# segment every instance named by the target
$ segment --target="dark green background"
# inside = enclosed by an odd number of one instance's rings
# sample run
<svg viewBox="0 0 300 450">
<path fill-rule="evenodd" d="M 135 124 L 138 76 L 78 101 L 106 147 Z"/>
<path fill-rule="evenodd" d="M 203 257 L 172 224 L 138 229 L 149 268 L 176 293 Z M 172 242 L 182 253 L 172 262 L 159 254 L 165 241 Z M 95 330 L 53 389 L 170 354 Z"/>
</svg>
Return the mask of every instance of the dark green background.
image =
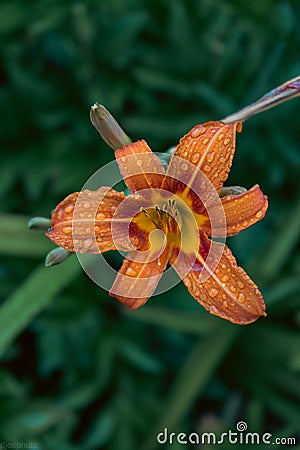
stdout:
<svg viewBox="0 0 300 450">
<path fill-rule="evenodd" d="M 0 5 L 1 64 L 0 68 L 1 142 L 0 190 L 1 211 L 0 220 L 0 294 L 3 301 L 0 311 L 0 347 L 2 358 L 0 377 L 0 442 L 35 442 L 36 448 L 48 450 L 91 449 L 128 450 L 157 448 L 155 434 L 166 426 L 172 431 L 192 432 L 235 430 L 236 422 L 245 419 L 251 431 L 272 433 L 276 436 L 296 436 L 300 427 L 300 268 L 299 245 L 300 223 L 300 134 L 299 130 L 300 100 L 294 100 L 249 120 L 238 138 L 238 146 L 229 183 L 250 187 L 258 182 L 269 198 L 269 210 L 265 220 L 227 242 L 239 261 L 260 287 L 267 304 L 268 317 L 248 326 L 240 327 L 209 315 L 190 297 L 182 284 L 163 295 L 151 299 L 140 311 L 130 312 L 89 280 L 74 256 L 60 266 L 48 269 L 43 266 L 44 255 L 54 246 L 40 233 L 26 230 L 27 218 L 37 215 L 49 216 L 51 209 L 68 194 L 79 189 L 96 169 L 113 159 L 113 152 L 101 139 L 89 121 L 89 108 L 96 100 L 105 105 L 134 140 L 144 137 L 155 151 L 164 151 L 197 123 L 220 118 L 255 100 L 270 89 L 300 73 L 300 16 L 296 1 L 173 0 L 41 1 L 3 0 Z M 189 447 L 175 444 L 163 447 L 175 449 Z M 116 266 L 121 261 L 112 253 L 111 260 Z"/>
</svg>

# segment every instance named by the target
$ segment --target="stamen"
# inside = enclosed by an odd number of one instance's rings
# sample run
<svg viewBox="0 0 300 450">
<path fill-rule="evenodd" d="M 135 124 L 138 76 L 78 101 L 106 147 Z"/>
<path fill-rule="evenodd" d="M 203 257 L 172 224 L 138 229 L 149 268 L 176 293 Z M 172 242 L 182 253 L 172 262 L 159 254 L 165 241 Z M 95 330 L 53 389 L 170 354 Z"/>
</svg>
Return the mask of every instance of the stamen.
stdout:
<svg viewBox="0 0 300 450">
<path fill-rule="evenodd" d="M 161 213 L 161 212 L 160 208 L 156 205 L 155 204 L 155 209 L 157 213 L 159 221 L 159 223 L 162 230 L 164 227 L 162 218 Z"/>
</svg>

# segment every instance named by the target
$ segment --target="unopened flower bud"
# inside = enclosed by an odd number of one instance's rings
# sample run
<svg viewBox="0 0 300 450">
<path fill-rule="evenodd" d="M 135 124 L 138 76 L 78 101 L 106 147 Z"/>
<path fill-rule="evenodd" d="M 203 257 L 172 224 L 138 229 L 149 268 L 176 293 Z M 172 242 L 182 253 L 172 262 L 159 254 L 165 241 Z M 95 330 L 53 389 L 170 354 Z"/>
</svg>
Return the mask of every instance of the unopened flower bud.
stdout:
<svg viewBox="0 0 300 450">
<path fill-rule="evenodd" d="M 31 219 L 30 219 L 28 223 L 28 228 L 32 230 L 45 231 L 46 231 L 49 229 L 50 225 L 50 219 L 42 217 L 35 217 Z"/>
<path fill-rule="evenodd" d="M 57 247 L 48 253 L 45 260 L 45 265 L 46 267 L 50 267 L 56 265 L 57 265 L 65 261 L 72 253 L 65 249 L 61 247 Z"/>
<path fill-rule="evenodd" d="M 126 134 L 115 119 L 105 107 L 96 102 L 91 108 L 90 114 L 90 118 L 93 125 L 99 133 L 104 141 L 114 150 L 122 147 L 131 143 L 131 140 Z"/>
</svg>

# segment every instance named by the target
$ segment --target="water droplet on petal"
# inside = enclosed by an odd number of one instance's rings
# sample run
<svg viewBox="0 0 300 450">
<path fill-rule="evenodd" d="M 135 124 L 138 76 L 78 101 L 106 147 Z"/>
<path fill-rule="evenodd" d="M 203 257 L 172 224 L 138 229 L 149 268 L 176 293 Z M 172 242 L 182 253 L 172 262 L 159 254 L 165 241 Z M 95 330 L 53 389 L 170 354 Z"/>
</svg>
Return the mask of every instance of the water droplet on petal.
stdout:
<svg viewBox="0 0 300 450">
<path fill-rule="evenodd" d="M 247 220 L 244 220 L 242 224 L 242 225 L 246 227 L 249 223 Z"/>
<path fill-rule="evenodd" d="M 71 204 L 65 207 L 65 211 L 67 214 L 72 212 L 74 209 L 74 205 Z"/>
<path fill-rule="evenodd" d="M 218 141 L 220 141 L 224 138 L 224 134 L 222 132 L 218 137 Z"/>
<path fill-rule="evenodd" d="M 208 144 L 210 140 L 207 138 L 206 137 L 203 141 L 204 146 L 205 145 Z"/>
<path fill-rule="evenodd" d="M 219 160 L 222 164 L 225 160 L 225 157 L 221 156 L 219 159 Z"/>
<path fill-rule="evenodd" d="M 198 153 L 193 153 L 191 157 L 191 161 L 194 163 L 197 163 L 198 162 L 200 158 L 200 154 Z"/>
<path fill-rule="evenodd" d="M 245 285 L 243 282 L 239 280 L 237 283 L 240 288 L 242 289 L 246 286 Z"/>
<path fill-rule="evenodd" d="M 186 171 L 188 169 L 188 165 L 189 164 L 185 163 L 181 165 L 181 169 L 184 171 Z"/>
<path fill-rule="evenodd" d="M 84 243 L 84 247 L 87 248 L 91 247 L 93 244 L 93 239 L 91 238 L 89 238 L 85 240 Z"/>
<path fill-rule="evenodd" d="M 224 141 L 224 145 L 228 145 L 230 143 L 231 139 L 229 138 L 225 138 Z"/>
<path fill-rule="evenodd" d="M 90 202 L 86 201 L 82 204 L 82 207 L 86 209 L 90 208 L 91 205 Z"/>
<path fill-rule="evenodd" d="M 138 161 L 137 159 L 137 165 L 140 166 L 143 164 L 143 161 L 139 159 Z"/>
<path fill-rule="evenodd" d="M 255 216 L 257 217 L 255 218 L 261 218 L 263 214 L 262 211 L 258 211 L 260 212 L 257 212 Z"/>
<path fill-rule="evenodd" d="M 203 170 L 207 172 L 211 171 L 211 166 L 207 165 L 204 165 Z"/>
<path fill-rule="evenodd" d="M 138 274 L 137 273 L 133 268 L 129 266 L 127 269 L 126 274 L 127 274 L 132 277 L 134 277 Z"/>
<path fill-rule="evenodd" d="M 214 288 L 210 288 L 208 292 L 210 297 L 214 297 L 218 295 L 219 291 L 218 290 Z"/>
<path fill-rule="evenodd" d="M 203 125 L 198 125 L 198 126 L 194 128 L 191 132 L 191 136 L 194 138 L 195 138 L 199 136 L 205 132 L 205 127 L 201 126 Z"/>
<path fill-rule="evenodd" d="M 212 162 L 215 156 L 215 152 L 211 152 L 209 153 L 208 153 L 206 158 L 208 162 Z"/>
<path fill-rule="evenodd" d="M 231 285 L 230 288 L 230 289 L 232 292 L 236 292 L 236 290 L 237 290 L 235 286 Z"/>
<path fill-rule="evenodd" d="M 223 301 L 223 306 L 226 308 L 228 308 L 228 303 L 225 299 L 225 301 Z"/>
<path fill-rule="evenodd" d="M 64 212 L 62 208 L 60 208 L 57 212 L 57 216 L 60 221 L 63 217 L 64 215 Z"/>
<path fill-rule="evenodd" d="M 103 213 L 99 212 L 98 214 L 97 212 L 96 218 L 99 220 L 104 220 L 105 219 L 105 215 Z"/>
<path fill-rule="evenodd" d="M 245 301 L 245 295 L 242 293 L 241 292 L 238 296 L 238 300 L 241 304 L 242 303 Z"/>
<path fill-rule="evenodd" d="M 88 227 L 85 229 L 85 233 L 88 234 L 92 233 L 91 232 L 91 228 L 89 227 Z"/>
<path fill-rule="evenodd" d="M 229 280 L 229 276 L 227 275 L 225 275 L 221 278 L 222 282 L 225 282 Z"/>
<path fill-rule="evenodd" d="M 121 160 L 124 164 L 127 160 L 127 159 L 124 155 L 122 158 L 121 156 Z"/>
<path fill-rule="evenodd" d="M 72 227 L 70 226 L 65 226 L 67 227 L 63 227 L 62 230 L 64 234 L 71 234 L 72 232 Z"/>
</svg>

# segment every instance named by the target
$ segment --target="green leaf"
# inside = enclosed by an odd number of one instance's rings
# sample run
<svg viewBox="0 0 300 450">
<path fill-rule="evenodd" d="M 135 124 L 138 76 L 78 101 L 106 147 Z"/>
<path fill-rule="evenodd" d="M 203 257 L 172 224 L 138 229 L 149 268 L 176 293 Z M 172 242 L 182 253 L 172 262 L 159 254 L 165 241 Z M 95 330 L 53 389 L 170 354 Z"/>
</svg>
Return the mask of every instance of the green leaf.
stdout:
<svg viewBox="0 0 300 450">
<path fill-rule="evenodd" d="M 43 266 L 36 269 L 13 293 L 0 308 L 0 356 L 4 353 L 16 336 L 24 330 L 37 314 L 43 310 L 53 299 L 56 295 L 72 281 L 80 270 L 80 266 L 77 259 L 73 258 L 64 263 L 63 269 L 58 266 L 48 269 Z"/>
</svg>

